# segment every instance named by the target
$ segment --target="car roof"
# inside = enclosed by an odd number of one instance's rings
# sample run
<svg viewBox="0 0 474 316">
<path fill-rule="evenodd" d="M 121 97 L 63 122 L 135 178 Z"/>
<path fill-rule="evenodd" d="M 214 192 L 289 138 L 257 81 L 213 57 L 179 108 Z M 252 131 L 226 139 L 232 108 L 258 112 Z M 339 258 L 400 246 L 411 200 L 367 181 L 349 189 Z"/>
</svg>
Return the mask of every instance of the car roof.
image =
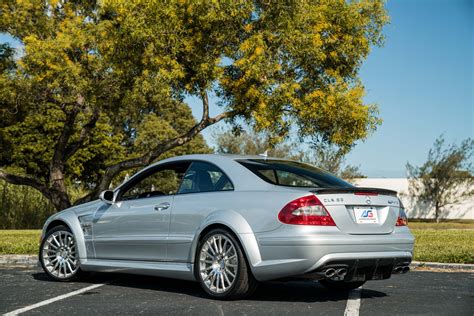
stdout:
<svg viewBox="0 0 474 316">
<path fill-rule="evenodd" d="M 263 160 L 268 159 L 289 160 L 287 159 L 268 157 L 257 155 L 247 155 L 225 154 L 192 154 L 188 155 L 176 156 L 161 160 L 149 165 L 131 176 L 126 182 L 130 180 L 149 169 L 159 165 L 175 162 L 191 160 L 199 161 L 200 160 L 214 164 L 220 168 L 229 176 L 235 187 L 258 190 L 256 189 L 267 189 L 270 184 L 262 180 L 250 171 L 234 161 L 236 160 L 255 159 Z M 120 185 L 117 189 L 124 185 L 125 182 Z"/>
<path fill-rule="evenodd" d="M 262 155 L 250 155 L 228 154 L 224 154 L 220 153 L 218 154 L 195 154 L 176 156 L 168 158 L 164 160 L 159 161 L 149 166 L 151 166 L 167 162 L 183 160 L 205 160 L 210 162 L 217 161 L 221 161 L 224 159 L 233 160 L 244 159 L 242 160 L 249 159 L 267 159 L 271 160 L 271 159 L 291 161 L 289 159 L 274 157 L 269 157 Z"/>
</svg>

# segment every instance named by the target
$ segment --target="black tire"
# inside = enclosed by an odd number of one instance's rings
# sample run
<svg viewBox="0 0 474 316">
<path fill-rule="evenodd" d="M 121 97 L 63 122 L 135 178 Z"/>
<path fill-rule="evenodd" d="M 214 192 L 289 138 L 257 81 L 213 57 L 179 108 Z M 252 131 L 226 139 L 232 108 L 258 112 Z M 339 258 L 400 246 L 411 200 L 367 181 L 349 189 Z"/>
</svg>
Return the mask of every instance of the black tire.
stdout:
<svg viewBox="0 0 474 316">
<path fill-rule="evenodd" d="M 39 253 L 39 260 L 42 267 L 46 274 L 52 279 L 56 281 L 65 282 L 76 280 L 83 274 L 79 266 L 79 262 L 77 250 L 77 245 L 75 239 L 75 237 L 72 232 L 68 227 L 61 225 L 58 226 L 54 227 L 47 232 L 41 243 Z M 74 251 L 76 259 L 73 261 L 77 262 L 75 269 L 70 275 L 65 275 L 61 277 L 57 275 L 49 268 L 47 266 L 47 263 L 45 263 L 44 251 L 46 242 L 47 242 L 50 236 L 59 232 L 64 234 L 69 233 L 68 237 L 72 236 L 73 243 L 71 247 L 75 247 Z M 52 265 L 48 265 L 50 267 Z M 68 265 L 71 266 L 71 264 Z"/>
<path fill-rule="evenodd" d="M 203 289 L 211 298 L 222 300 L 234 300 L 246 297 L 252 294 L 258 286 L 258 281 L 254 278 L 241 246 L 236 237 L 227 230 L 218 228 L 210 231 L 200 239 L 197 249 L 194 266 L 195 276 Z M 201 272 L 200 271 L 200 258 L 202 249 L 207 241 L 214 236 L 218 236 L 221 235 L 225 236 L 232 244 L 235 249 L 238 264 L 236 270 L 233 270 L 236 272 L 234 280 L 232 285 L 222 293 L 217 293 L 213 291 L 206 285 Z"/>
<path fill-rule="evenodd" d="M 352 290 L 358 288 L 367 282 L 365 281 L 356 281 L 350 282 L 338 281 L 324 280 L 320 280 L 319 283 L 328 289 L 338 291 L 347 291 Z"/>
</svg>

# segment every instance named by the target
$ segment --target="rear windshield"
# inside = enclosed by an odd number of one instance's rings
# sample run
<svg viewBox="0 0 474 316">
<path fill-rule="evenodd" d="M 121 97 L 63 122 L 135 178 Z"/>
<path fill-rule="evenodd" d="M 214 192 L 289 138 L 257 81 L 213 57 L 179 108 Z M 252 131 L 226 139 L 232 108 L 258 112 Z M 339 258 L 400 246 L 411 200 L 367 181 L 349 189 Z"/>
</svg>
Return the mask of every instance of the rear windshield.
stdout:
<svg viewBox="0 0 474 316">
<path fill-rule="evenodd" d="M 238 160 L 238 162 L 247 168 L 259 177 L 267 182 L 276 185 L 296 187 L 327 188 L 350 188 L 354 186 L 346 182 L 330 173 L 316 167 L 306 164 L 292 161 L 265 159 L 248 159 L 246 160 Z"/>
</svg>

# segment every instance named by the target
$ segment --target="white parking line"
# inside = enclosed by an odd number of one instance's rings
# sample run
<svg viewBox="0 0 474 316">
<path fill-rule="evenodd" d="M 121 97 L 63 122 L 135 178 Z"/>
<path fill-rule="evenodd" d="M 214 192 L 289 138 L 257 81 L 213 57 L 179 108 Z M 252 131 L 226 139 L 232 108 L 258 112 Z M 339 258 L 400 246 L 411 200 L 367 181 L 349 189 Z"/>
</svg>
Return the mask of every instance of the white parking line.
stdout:
<svg viewBox="0 0 474 316">
<path fill-rule="evenodd" d="M 360 288 L 356 288 L 358 289 L 351 290 L 348 295 L 348 298 L 345 311 L 343 316 L 358 316 L 359 314 L 360 307 L 361 301 L 361 293 L 362 289 Z"/>
<path fill-rule="evenodd" d="M 50 304 L 57 301 L 61 300 L 95 289 L 107 284 L 109 283 L 103 283 L 101 284 L 95 284 L 75 291 L 45 300 L 32 305 L 27 306 L 4 314 L 2 315 L 6 316 L 13 315 L 17 315 L 37 308 L 43 306 Z"/>
</svg>

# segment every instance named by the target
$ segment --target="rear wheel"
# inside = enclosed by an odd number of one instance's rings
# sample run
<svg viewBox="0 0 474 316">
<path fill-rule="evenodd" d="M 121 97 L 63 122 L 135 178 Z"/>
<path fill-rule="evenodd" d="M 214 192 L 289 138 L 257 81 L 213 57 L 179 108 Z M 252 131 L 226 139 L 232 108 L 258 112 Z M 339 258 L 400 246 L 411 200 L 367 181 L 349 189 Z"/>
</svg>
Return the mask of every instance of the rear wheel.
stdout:
<svg viewBox="0 0 474 316">
<path fill-rule="evenodd" d="M 39 256 L 40 262 L 44 271 L 53 279 L 59 281 L 69 281 L 77 278 L 80 271 L 78 255 L 75 237 L 69 228 L 61 225 L 53 228 L 47 232 L 41 244 Z"/>
<path fill-rule="evenodd" d="M 364 284 L 365 284 L 365 281 L 358 281 L 350 282 L 338 281 L 324 280 L 320 280 L 319 283 L 325 287 L 331 290 L 342 290 L 340 291 L 347 290 L 345 291 L 350 290 L 358 288 Z"/>
<path fill-rule="evenodd" d="M 204 291 L 213 298 L 218 299 L 238 299 L 252 294 L 256 287 L 257 283 L 250 270 L 243 252 L 240 245 L 231 233 L 223 229 L 214 229 L 205 235 L 199 243 L 195 263 L 196 276 Z"/>
</svg>

